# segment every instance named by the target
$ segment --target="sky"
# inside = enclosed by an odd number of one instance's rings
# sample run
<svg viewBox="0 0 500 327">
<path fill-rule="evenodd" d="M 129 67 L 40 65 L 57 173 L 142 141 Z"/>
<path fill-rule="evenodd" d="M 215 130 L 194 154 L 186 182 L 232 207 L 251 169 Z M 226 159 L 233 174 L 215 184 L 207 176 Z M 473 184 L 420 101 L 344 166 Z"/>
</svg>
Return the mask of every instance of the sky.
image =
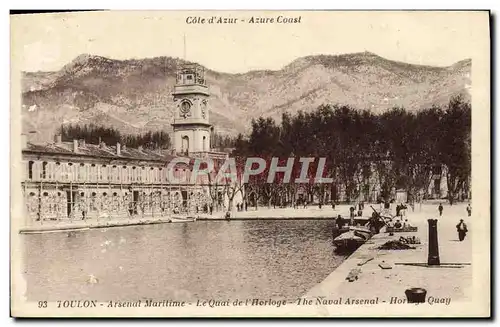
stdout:
<svg viewBox="0 0 500 327">
<path fill-rule="evenodd" d="M 241 73 L 253 70 L 267 69 L 278 70 L 299 57 L 318 54 L 329 55 L 369 51 L 388 59 L 411 63 L 438 66 L 447 66 L 464 59 L 470 58 L 480 45 L 475 35 L 475 29 L 488 13 L 474 12 L 367 12 L 303 11 L 275 12 L 227 11 L 188 11 L 184 12 L 164 11 L 114 11 L 110 12 L 96 12 L 20 15 L 11 18 L 11 55 L 22 71 L 56 71 L 82 53 L 98 55 L 114 59 L 138 59 L 161 56 L 178 57 L 197 62 L 213 70 L 230 73 Z M 198 17 L 208 19 L 212 17 L 244 19 L 235 24 L 186 24 L 187 17 Z M 300 18 L 300 23 L 290 24 L 269 23 L 265 24 L 249 24 L 251 17 L 277 18 L 279 16 Z M 187 42 L 184 48 L 184 34 Z"/>
</svg>

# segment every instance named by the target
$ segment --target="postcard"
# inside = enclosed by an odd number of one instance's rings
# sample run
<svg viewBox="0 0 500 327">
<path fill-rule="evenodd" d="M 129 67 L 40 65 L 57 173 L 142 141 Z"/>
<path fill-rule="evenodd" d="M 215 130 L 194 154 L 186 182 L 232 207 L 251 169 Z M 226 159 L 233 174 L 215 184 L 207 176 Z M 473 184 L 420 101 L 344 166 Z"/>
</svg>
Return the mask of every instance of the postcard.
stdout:
<svg viewBox="0 0 500 327">
<path fill-rule="evenodd" d="M 490 317 L 490 17 L 487 11 L 296 11 L 117 11 L 11 14 L 11 315 L 15 317 Z"/>
</svg>

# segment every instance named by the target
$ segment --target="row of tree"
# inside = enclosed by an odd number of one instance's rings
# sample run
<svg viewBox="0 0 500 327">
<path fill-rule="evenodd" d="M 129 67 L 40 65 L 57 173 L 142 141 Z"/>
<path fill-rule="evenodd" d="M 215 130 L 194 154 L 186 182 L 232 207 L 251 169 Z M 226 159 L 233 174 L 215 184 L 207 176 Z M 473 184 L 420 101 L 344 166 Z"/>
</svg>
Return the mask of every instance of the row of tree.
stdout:
<svg viewBox="0 0 500 327">
<path fill-rule="evenodd" d="M 171 147 L 171 140 L 169 134 L 163 131 L 151 132 L 151 131 L 141 134 L 125 134 L 114 128 L 100 126 L 92 124 L 78 125 L 69 124 L 67 125 L 61 125 L 57 133 L 61 135 L 62 141 L 71 141 L 74 139 L 83 139 L 86 143 L 98 144 L 99 142 L 103 142 L 107 144 L 112 144 L 121 143 L 128 147 L 136 148 L 140 146 L 151 149 L 167 149 Z"/>
<path fill-rule="evenodd" d="M 325 105 L 310 113 L 299 112 L 295 115 L 284 113 L 280 124 L 271 118 L 260 118 L 252 121 L 252 130 L 249 137 L 238 136 L 235 142 L 234 157 L 241 158 L 257 156 L 269 161 L 271 157 L 280 157 L 280 165 L 285 165 L 288 158 L 312 157 L 317 159 L 310 165 L 308 177 L 311 182 L 301 186 L 306 188 L 308 194 L 317 194 L 321 202 L 326 191 L 330 188 L 334 198 L 337 186 L 342 186 L 347 201 L 355 200 L 362 194 L 371 194 L 374 183 L 369 181 L 376 179 L 380 187 L 380 195 L 383 200 L 390 200 L 394 195 L 392 190 L 401 188 L 406 190 L 410 201 L 416 200 L 420 194 L 426 194 L 434 174 L 441 174 L 442 169 L 447 181 L 448 197 L 450 203 L 468 192 L 471 169 L 471 105 L 460 97 L 453 97 L 446 108 L 434 107 L 416 112 L 410 112 L 402 108 L 395 108 L 378 115 L 366 110 L 357 110 L 349 106 Z M 275 183 L 267 183 L 268 168 L 262 174 L 251 177 L 245 188 L 245 196 L 251 195 L 254 203 L 258 198 L 271 205 L 272 202 L 280 204 L 283 198 L 294 200 L 298 185 L 294 183 L 285 184 L 279 183 L 285 173 L 277 174 Z M 327 158 L 323 177 L 333 178 L 334 182 L 328 185 L 314 182 L 319 157 Z M 295 163 L 292 178 L 299 177 L 301 164 Z M 235 187 L 242 189 L 241 185 Z"/>
<path fill-rule="evenodd" d="M 62 141 L 70 142 L 74 139 L 83 139 L 88 143 L 97 144 L 101 141 L 107 144 L 115 144 L 119 142 L 129 147 L 136 148 L 140 146 L 151 149 L 169 149 L 172 145 L 170 135 L 163 131 L 157 131 L 155 132 L 149 131 L 142 134 L 125 134 L 114 128 L 101 126 L 93 124 L 76 125 L 70 124 L 65 125 L 61 125 L 57 133 L 62 136 Z M 235 138 L 228 135 L 222 135 L 215 132 L 212 136 L 211 146 L 215 148 L 233 148 L 235 143 Z"/>
<path fill-rule="evenodd" d="M 229 135 L 224 135 L 217 133 L 213 133 L 211 142 L 211 146 L 214 148 L 233 148 L 235 145 L 235 139 L 233 136 Z"/>
</svg>

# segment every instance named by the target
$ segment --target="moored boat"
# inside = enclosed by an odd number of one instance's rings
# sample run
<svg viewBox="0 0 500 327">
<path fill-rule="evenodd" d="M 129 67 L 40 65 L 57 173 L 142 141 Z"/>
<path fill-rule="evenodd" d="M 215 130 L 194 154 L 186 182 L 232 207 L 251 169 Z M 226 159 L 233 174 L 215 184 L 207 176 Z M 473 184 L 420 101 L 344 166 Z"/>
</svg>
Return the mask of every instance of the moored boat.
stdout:
<svg viewBox="0 0 500 327">
<path fill-rule="evenodd" d="M 372 236 L 372 233 L 370 229 L 366 227 L 349 227 L 349 231 L 353 231 L 354 235 L 355 235 L 364 239 L 367 240 Z"/>
<path fill-rule="evenodd" d="M 343 233 L 334 239 L 333 243 L 336 247 L 336 251 L 351 251 L 356 249 L 363 244 L 370 238 L 372 234 L 370 230 L 366 228 L 362 227 L 349 227 L 349 231 Z"/>
<path fill-rule="evenodd" d="M 172 216 L 169 221 L 171 223 L 189 222 L 195 222 L 197 218 L 193 216 Z"/>
</svg>

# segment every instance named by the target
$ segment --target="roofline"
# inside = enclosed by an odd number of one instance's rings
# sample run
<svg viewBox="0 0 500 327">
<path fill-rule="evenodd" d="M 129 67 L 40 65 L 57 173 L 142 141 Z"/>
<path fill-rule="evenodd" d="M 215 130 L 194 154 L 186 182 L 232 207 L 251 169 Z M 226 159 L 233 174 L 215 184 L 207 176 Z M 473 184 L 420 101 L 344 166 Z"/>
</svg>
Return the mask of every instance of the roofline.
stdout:
<svg viewBox="0 0 500 327">
<path fill-rule="evenodd" d="M 209 123 L 204 123 L 200 122 L 198 123 L 195 122 L 191 123 L 172 123 L 171 126 L 199 126 L 212 127 L 213 125 Z"/>
<path fill-rule="evenodd" d="M 172 160 L 167 161 L 165 160 L 153 159 L 139 158 L 119 156 L 104 156 L 81 153 L 77 153 L 71 152 L 70 153 L 64 152 L 56 152 L 44 151 L 30 150 L 26 149 L 21 151 L 24 154 L 41 154 L 60 155 L 68 157 L 74 157 L 78 156 L 83 157 L 100 159 L 117 160 L 127 160 L 142 161 L 162 163 L 168 163 Z M 174 156 L 175 158 L 179 156 Z"/>
</svg>

